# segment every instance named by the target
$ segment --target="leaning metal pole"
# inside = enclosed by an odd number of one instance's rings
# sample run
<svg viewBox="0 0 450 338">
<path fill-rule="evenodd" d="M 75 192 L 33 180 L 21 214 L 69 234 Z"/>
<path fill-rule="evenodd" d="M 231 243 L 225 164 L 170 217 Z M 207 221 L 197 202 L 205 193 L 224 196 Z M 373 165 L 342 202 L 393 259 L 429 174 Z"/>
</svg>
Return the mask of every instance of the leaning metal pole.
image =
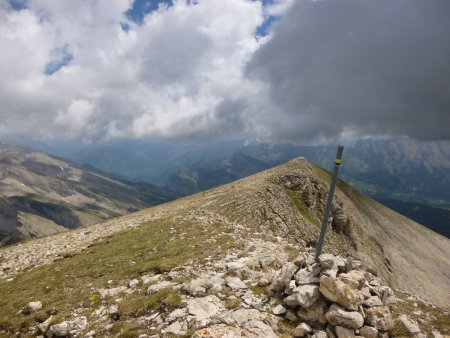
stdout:
<svg viewBox="0 0 450 338">
<path fill-rule="evenodd" d="M 329 191 L 326 205 L 323 218 L 319 240 L 315 257 L 315 261 L 318 262 L 319 257 L 321 253 L 326 232 L 328 224 L 328 220 L 330 211 L 332 206 L 332 202 L 338 175 L 339 167 L 341 163 L 344 146 L 339 146 L 337 152 L 334 168 Z"/>
</svg>

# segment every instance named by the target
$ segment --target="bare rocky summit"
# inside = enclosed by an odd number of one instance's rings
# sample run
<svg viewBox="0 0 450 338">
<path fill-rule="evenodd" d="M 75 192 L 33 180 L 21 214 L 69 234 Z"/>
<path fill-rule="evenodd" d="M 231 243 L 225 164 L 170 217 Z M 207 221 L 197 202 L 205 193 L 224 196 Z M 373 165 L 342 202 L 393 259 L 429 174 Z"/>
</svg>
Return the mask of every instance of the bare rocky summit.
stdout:
<svg viewBox="0 0 450 338">
<path fill-rule="evenodd" d="M 300 158 L 278 167 L 212 190 L 87 227 L 18 244 L 0 250 L 0 289 L 5 291 L 0 303 L 0 335 L 63 337 L 169 337 L 173 336 L 206 337 L 437 337 L 450 333 L 448 305 L 450 292 L 449 261 L 450 241 L 378 204 L 339 182 L 323 254 L 316 263 L 313 256 L 327 190 L 328 174 Z"/>
</svg>

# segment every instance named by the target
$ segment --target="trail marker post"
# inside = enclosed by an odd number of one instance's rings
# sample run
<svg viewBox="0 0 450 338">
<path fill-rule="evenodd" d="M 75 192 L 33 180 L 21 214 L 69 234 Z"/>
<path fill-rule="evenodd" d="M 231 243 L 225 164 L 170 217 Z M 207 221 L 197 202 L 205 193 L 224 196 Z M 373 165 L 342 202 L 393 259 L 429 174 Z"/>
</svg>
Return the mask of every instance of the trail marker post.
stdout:
<svg viewBox="0 0 450 338">
<path fill-rule="evenodd" d="M 328 224 L 329 212 L 330 214 L 336 184 L 340 165 L 342 160 L 342 156 L 344 147 L 339 145 L 337 152 L 334 168 L 331 181 L 325 209 L 321 229 L 319 240 L 315 257 L 315 261 L 318 262 L 319 257 L 321 253 L 326 232 Z"/>
</svg>

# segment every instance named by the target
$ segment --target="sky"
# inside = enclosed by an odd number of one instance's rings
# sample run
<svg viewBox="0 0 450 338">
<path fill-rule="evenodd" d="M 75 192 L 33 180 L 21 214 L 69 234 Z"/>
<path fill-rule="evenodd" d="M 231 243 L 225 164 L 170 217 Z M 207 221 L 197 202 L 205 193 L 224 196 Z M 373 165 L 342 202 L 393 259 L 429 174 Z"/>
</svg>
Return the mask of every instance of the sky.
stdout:
<svg viewBox="0 0 450 338">
<path fill-rule="evenodd" d="M 149 138 L 171 140 L 247 139 L 302 142 L 374 136 L 407 136 L 418 139 L 450 140 L 450 1 L 446 0 L 162 0 L 59 0 L 0 0 L 0 139 L 29 138 L 40 140 L 78 140 L 89 142 L 126 138 Z"/>
</svg>

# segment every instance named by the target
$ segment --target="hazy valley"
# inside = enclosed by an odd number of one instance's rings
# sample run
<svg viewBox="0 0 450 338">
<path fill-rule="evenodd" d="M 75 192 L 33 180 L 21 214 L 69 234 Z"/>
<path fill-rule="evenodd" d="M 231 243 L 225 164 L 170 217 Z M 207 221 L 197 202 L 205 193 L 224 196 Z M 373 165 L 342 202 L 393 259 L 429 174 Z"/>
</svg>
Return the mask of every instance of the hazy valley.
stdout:
<svg viewBox="0 0 450 338">
<path fill-rule="evenodd" d="M 0 238 L 2 244 L 9 244 L 22 240 L 40 236 L 98 222 L 102 220 L 124 214 L 173 199 L 177 195 L 164 189 L 148 184 L 141 184 L 129 183 L 113 179 L 99 172 L 86 169 L 58 158 L 53 157 L 41 152 L 25 148 L 10 146 L 2 144 L 0 148 Z"/>
<path fill-rule="evenodd" d="M 313 163 L 330 170 L 335 152 L 335 145 L 302 146 L 293 144 L 261 143 L 246 144 L 238 141 L 214 142 L 210 145 L 193 144 L 181 145 L 159 142 L 145 141 L 123 141 L 112 145 L 87 148 L 74 151 L 60 150 L 60 154 L 80 164 L 89 164 L 103 171 L 131 180 L 142 181 L 164 187 L 183 195 L 187 195 L 233 181 L 285 162 L 299 156 L 304 156 Z M 450 229 L 450 142 L 421 142 L 403 138 L 394 138 L 385 140 L 361 140 L 347 144 L 340 176 L 354 187 L 391 208 L 448 237 Z"/>
</svg>

